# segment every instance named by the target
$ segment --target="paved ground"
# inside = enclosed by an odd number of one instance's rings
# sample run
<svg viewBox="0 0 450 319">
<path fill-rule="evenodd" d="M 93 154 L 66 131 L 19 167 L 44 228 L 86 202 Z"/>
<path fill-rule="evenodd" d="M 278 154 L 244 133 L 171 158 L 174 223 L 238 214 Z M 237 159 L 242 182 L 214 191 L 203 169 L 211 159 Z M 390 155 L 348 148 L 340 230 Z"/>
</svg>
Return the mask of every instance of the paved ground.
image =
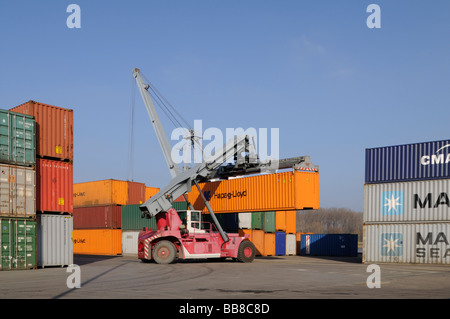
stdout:
<svg viewBox="0 0 450 319">
<path fill-rule="evenodd" d="M 380 264 L 380 288 L 368 289 L 366 281 L 373 272 L 367 272 L 367 265 L 361 263 L 361 258 L 320 258 L 297 256 L 269 257 L 257 257 L 253 263 L 245 264 L 227 260 L 223 262 L 209 261 L 185 261 L 169 265 L 160 265 L 153 263 L 142 263 L 133 256 L 115 257 L 85 256 L 75 256 L 74 263 L 80 266 L 81 280 L 81 287 L 69 289 L 66 281 L 72 273 L 67 272 L 68 268 L 54 267 L 22 271 L 0 271 L 0 296 L 4 299 L 16 298 L 37 299 L 230 299 L 373 299 L 407 298 L 434 299 L 450 298 L 450 267 L 445 265 Z"/>
</svg>

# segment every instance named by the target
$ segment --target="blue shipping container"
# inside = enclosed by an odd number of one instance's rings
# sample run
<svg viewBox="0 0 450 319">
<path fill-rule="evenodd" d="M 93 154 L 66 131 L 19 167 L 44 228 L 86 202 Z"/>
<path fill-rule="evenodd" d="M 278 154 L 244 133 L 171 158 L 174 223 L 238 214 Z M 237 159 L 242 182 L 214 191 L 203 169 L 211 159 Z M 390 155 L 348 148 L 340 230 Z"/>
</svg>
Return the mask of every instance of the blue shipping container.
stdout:
<svg viewBox="0 0 450 319">
<path fill-rule="evenodd" d="M 301 248 L 300 255 L 323 256 L 331 256 L 354 257 L 358 255 L 358 236 L 355 234 L 301 234 Z"/>
<path fill-rule="evenodd" d="M 284 256 L 286 253 L 286 236 L 285 232 L 276 232 L 275 235 L 275 255 L 280 256 Z"/>
<path fill-rule="evenodd" d="M 397 182 L 434 179 L 441 179 L 450 178 L 450 140 L 438 141 L 373 148 L 366 149 L 365 160 L 365 184 L 371 184 L 389 182 Z"/>
</svg>

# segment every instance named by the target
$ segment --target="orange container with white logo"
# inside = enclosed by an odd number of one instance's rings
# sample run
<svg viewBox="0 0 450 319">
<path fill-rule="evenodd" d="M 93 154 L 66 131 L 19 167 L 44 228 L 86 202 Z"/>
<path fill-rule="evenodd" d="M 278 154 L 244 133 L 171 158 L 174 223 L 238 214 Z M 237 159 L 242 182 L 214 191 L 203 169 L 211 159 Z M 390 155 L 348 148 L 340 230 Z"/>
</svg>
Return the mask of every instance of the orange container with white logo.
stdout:
<svg viewBox="0 0 450 319">
<path fill-rule="evenodd" d="M 72 238 L 73 242 L 73 253 L 76 254 L 99 255 L 122 255 L 122 233 L 121 229 L 74 229 Z"/>
<path fill-rule="evenodd" d="M 202 192 L 208 200 L 214 212 L 219 213 L 266 211 L 314 209 L 319 209 L 319 172 L 305 172 L 297 171 L 261 175 L 199 184 Z M 196 187 L 193 187 L 188 196 L 189 200 L 197 210 L 207 211 L 202 199 Z"/>
</svg>

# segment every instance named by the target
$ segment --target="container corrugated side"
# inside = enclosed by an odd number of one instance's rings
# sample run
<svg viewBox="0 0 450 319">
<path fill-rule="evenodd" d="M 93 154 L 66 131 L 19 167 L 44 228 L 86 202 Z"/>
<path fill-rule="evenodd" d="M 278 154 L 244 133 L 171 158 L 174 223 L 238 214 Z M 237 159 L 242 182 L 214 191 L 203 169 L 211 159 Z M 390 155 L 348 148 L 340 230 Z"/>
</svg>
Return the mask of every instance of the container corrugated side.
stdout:
<svg viewBox="0 0 450 319">
<path fill-rule="evenodd" d="M 127 203 L 130 204 L 141 204 L 145 202 L 145 195 L 146 187 L 144 183 L 135 182 L 129 181 L 128 184 L 128 196 Z"/>
<path fill-rule="evenodd" d="M 73 250 L 74 254 L 101 255 L 106 255 L 113 256 L 122 254 L 122 229 L 73 229 Z"/>
<path fill-rule="evenodd" d="M 252 212 L 251 218 L 253 219 L 251 221 L 252 229 L 264 230 L 264 212 Z"/>
<path fill-rule="evenodd" d="M 301 236 L 301 255 L 318 256 L 332 256 L 353 257 L 357 256 L 357 234 L 305 234 Z"/>
<path fill-rule="evenodd" d="M 449 244 L 450 236 L 450 222 L 422 222 L 420 223 L 372 223 L 363 225 L 363 263 L 405 263 L 428 264 L 450 264 L 450 248 Z"/>
<path fill-rule="evenodd" d="M 265 234 L 263 230 L 259 230 L 253 229 L 252 232 L 251 240 L 254 245 L 255 245 L 256 251 L 256 255 L 263 255 L 264 253 L 264 246 Z"/>
<path fill-rule="evenodd" d="M 73 224 L 73 217 L 66 215 L 44 214 L 37 214 L 37 263 L 39 267 L 54 266 L 67 266 L 73 264 L 73 244 L 72 240 Z"/>
<path fill-rule="evenodd" d="M 450 179 L 443 179 L 439 180 L 433 180 L 391 183 L 369 184 L 364 185 L 364 213 L 363 217 L 365 222 L 395 222 L 418 221 L 450 221 Z"/>
<path fill-rule="evenodd" d="M 14 165 L 35 166 L 36 150 L 35 122 L 34 117 L 27 115 L 4 110 L 0 110 L 0 162 Z"/>
<path fill-rule="evenodd" d="M 80 207 L 74 208 L 73 213 L 73 221 L 74 229 L 86 229 L 105 228 L 118 229 L 122 227 L 122 206 L 116 205 L 106 205 L 104 206 L 98 206 Z"/>
<path fill-rule="evenodd" d="M 143 202 L 145 197 L 145 186 L 142 193 L 142 183 L 131 182 L 111 179 L 103 180 L 80 183 L 73 184 L 73 202 L 74 207 L 83 207 L 101 205 L 109 205 L 113 204 L 120 205 L 126 205 L 139 204 Z M 136 186 L 138 190 L 138 194 L 133 194 L 131 197 L 130 190 L 135 188 Z"/>
<path fill-rule="evenodd" d="M 18 270 L 33 269 L 37 267 L 36 227 L 36 220 L 29 218 L 0 218 L 0 270 Z"/>
<path fill-rule="evenodd" d="M 122 231 L 122 254 L 125 255 L 137 255 L 138 253 L 138 236 L 140 231 L 130 230 L 124 230 L 126 231 Z"/>
<path fill-rule="evenodd" d="M 14 165 L 0 164 L 0 216 L 13 217 L 32 217 L 36 215 L 36 173 L 33 168 Z"/>
<path fill-rule="evenodd" d="M 31 100 L 27 102 L 11 109 L 11 111 L 34 116 L 36 123 L 36 153 L 37 157 L 55 159 L 65 161 L 73 161 L 73 110 L 42 103 Z"/>
<path fill-rule="evenodd" d="M 160 191 L 160 188 L 152 187 L 145 186 L 145 195 L 144 202 L 148 200 L 150 198 L 156 194 Z"/>
<path fill-rule="evenodd" d="M 248 212 L 241 212 L 243 213 L 238 213 L 239 223 L 239 228 L 242 229 L 251 229 L 252 227 L 252 213 Z"/>
<path fill-rule="evenodd" d="M 275 227 L 276 231 L 286 231 L 286 211 L 276 211 L 275 214 Z"/>
<path fill-rule="evenodd" d="M 200 188 L 209 202 L 214 212 L 218 213 L 239 212 L 269 211 L 303 209 L 319 209 L 319 173 L 293 171 L 295 172 L 287 172 L 254 176 L 200 184 Z M 207 211 L 196 187 L 193 187 L 189 195 L 189 201 L 194 205 L 195 209 Z"/>
<path fill-rule="evenodd" d="M 365 183 L 369 183 L 373 184 L 387 182 L 397 182 L 418 180 L 450 178 L 450 155 L 449 151 L 450 145 L 450 140 L 437 141 L 372 148 L 366 149 L 365 156 Z"/>
<path fill-rule="evenodd" d="M 264 231 L 274 233 L 276 230 L 275 224 L 276 222 L 276 216 L 275 211 L 267 211 L 265 212 L 264 213 Z"/>
<path fill-rule="evenodd" d="M 286 211 L 286 230 L 285 232 L 289 234 L 295 234 L 297 231 L 296 227 L 297 213 L 294 209 L 294 211 Z"/>
<path fill-rule="evenodd" d="M 275 251 L 275 255 L 279 256 L 283 256 L 286 255 L 286 233 L 277 231 L 275 234 L 276 242 Z"/>
<path fill-rule="evenodd" d="M 276 234 L 274 233 L 264 233 L 264 246 L 262 254 L 262 256 L 275 256 L 276 254 Z"/>
<path fill-rule="evenodd" d="M 135 204 L 133 205 L 126 205 L 121 207 L 121 226 L 123 230 L 141 230 L 145 227 L 151 228 L 155 230 L 157 229 L 156 218 L 149 218 L 151 219 L 142 218 L 142 213 L 139 208 L 141 204 Z"/>
<path fill-rule="evenodd" d="M 292 255 L 296 255 L 296 234 L 286 234 L 286 251 L 285 253 L 287 256 Z"/>
<path fill-rule="evenodd" d="M 73 163 L 44 159 L 36 159 L 36 210 L 39 212 L 55 212 L 73 214 Z"/>
</svg>

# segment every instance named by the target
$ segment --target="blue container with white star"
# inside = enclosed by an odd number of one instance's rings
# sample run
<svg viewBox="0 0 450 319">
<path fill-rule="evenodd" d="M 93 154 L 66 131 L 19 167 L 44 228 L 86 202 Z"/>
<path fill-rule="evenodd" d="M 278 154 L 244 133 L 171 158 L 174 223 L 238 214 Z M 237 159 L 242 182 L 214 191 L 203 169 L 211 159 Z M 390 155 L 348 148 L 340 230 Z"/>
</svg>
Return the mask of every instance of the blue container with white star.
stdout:
<svg viewBox="0 0 450 319">
<path fill-rule="evenodd" d="M 446 179 L 450 178 L 450 140 L 437 141 L 372 148 L 365 149 L 365 183 L 369 184 L 399 182 L 438 179 Z"/>
<path fill-rule="evenodd" d="M 358 254 L 358 238 L 357 234 L 302 234 L 300 244 L 301 249 L 300 251 L 300 255 L 309 256 L 320 256 L 343 257 L 356 257 Z"/>
</svg>

